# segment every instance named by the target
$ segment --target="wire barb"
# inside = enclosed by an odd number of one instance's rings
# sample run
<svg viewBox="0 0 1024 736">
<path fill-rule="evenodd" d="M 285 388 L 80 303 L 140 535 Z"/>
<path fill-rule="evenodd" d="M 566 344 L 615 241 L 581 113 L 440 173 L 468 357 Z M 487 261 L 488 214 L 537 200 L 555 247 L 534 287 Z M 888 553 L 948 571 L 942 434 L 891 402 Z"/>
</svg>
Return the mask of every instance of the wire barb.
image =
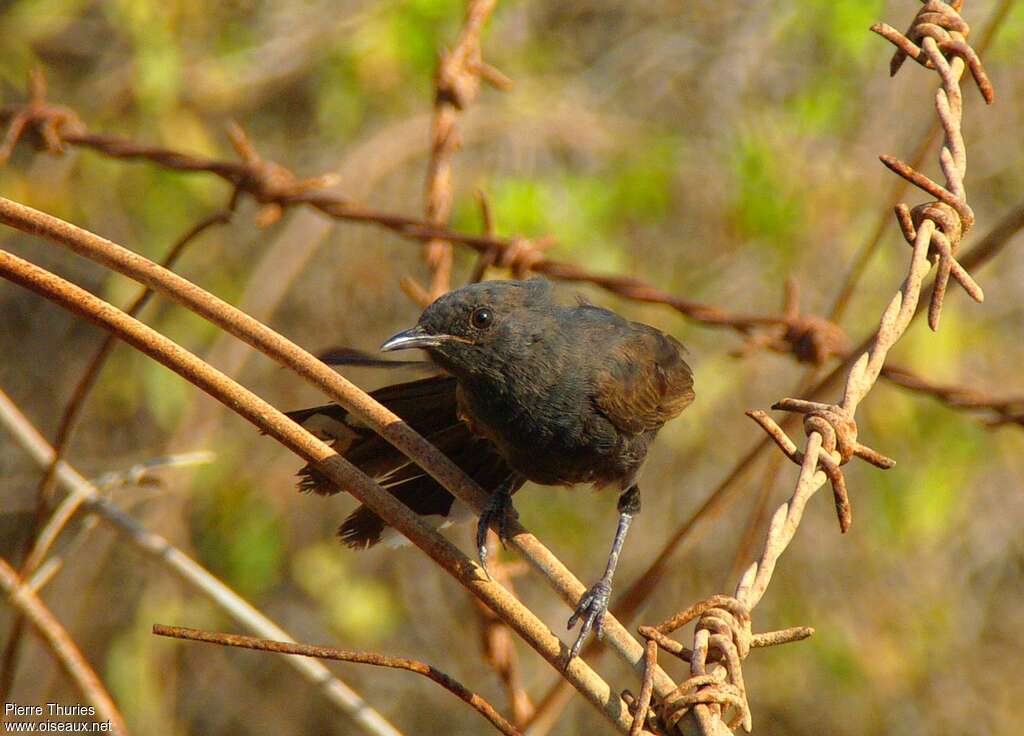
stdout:
<svg viewBox="0 0 1024 736">
<path fill-rule="evenodd" d="M 841 531 L 847 531 L 852 519 L 847 489 L 841 466 L 856 456 L 882 469 L 892 467 L 895 461 L 858 442 L 855 410 L 882 373 L 887 353 L 906 331 L 916 312 L 925 277 L 933 264 L 938 266 L 929 312 L 929 324 L 936 330 L 948 281 L 952 277 L 978 302 L 984 293 L 955 258 L 960 241 L 975 221 L 965 191 L 966 151 L 961 129 L 962 99 L 959 81 L 968 67 L 988 103 L 994 96 L 977 54 L 965 43 L 970 29 L 959 15 L 961 0 L 950 3 L 926 0 L 906 35 L 882 23 L 872 29 L 897 46 L 890 70 L 895 74 L 908 56 L 938 73 L 941 81 L 934 106 L 946 138 L 938 159 L 946 181 L 942 186 L 894 157 L 881 157 L 887 167 L 938 200 L 912 208 L 902 204 L 895 209 L 901 232 L 913 249 L 905 281 L 884 311 L 874 338 L 850 365 L 841 404 L 831 404 L 788 398 L 774 404 L 773 409 L 802 414 L 807 441 L 802 451 L 767 413 L 758 409 L 747 413 L 800 469 L 793 495 L 772 516 L 761 556 L 746 569 L 736 587 L 735 597 L 715 596 L 684 611 L 657 628 L 642 627 L 640 634 L 691 664 L 691 675 L 662 705 L 662 718 L 673 727 L 692 711 L 693 732 L 719 733 L 722 721 L 731 731 L 740 726 L 749 731 L 751 722 L 740 665 L 755 639 L 750 633 L 750 612 L 764 596 L 778 560 L 796 534 L 809 498 L 828 480 L 831 484 Z M 692 650 L 669 639 L 667 633 L 697 617 Z M 810 630 L 793 629 L 764 636 L 759 643 L 766 645 L 802 639 Z"/>
<path fill-rule="evenodd" d="M 741 664 L 752 648 L 772 646 L 807 639 L 814 631 L 808 627 L 799 627 L 756 635 L 752 634 L 750 610 L 744 602 L 733 596 L 715 595 L 688 607 L 655 627 L 639 626 L 638 633 L 648 641 L 648 653 L 652 644 L 689 663 L 691 676 L 677 687 L 661 704 L 660 718 L 670 730 L 696 705 L 715 706 L 719 717 L 731 709 L 731 715 L 725 720 L 731 730 L 741 726 L 748 733 L 752 728 L 752 717 L 747 699 Z M 670 634 L 696 619 L 694 648 L 690 649 L 670 638 Z M 652 667 L 657 658 L 651 654 L 645 660 L 648 667 Z"/>
<path fill-rule="evenodd" d="M 47 100 L 47 84 L 42 70 L 37 67 L 30 74 L 27 86 L 27 99 L 22 105 L 6 107 L 0 115 L 7 120 L 7 130 L 0 148 L 0 166 L 6 164 L 19 141 L 28 133 L 34 140 L 36 147 L 58 156 L 64 152 L 66 146 L 65 135 L 69 133 L 84 133 L 85 127 L 75 112 L 67 107 L 50 104 Z"/>
<path fill-rule="evenodd" d="M 891 63 L 891 73 L 895 74 L 908 57 L 939 74 L 942 84 L 935 97 L 936 111 L 945 135 L 945 142 L 940 154 L 940 165 L 947 182 L 944 187 L 895 157 L 884 155 L 880 159 L 892 171 L 939 200 L 910 209 L 905 203 L 898 205 L 896 214 L 905 239 L 913 246 L 922 222 L 927 219 L 935 223 L 929 246 L 928 260 L 938 264 L 938 273 L 929 308 L 928 322 L 931 329 L 937 330 L 949 279 L 954 278 L 976 302 L 984 301 L 983 290 L 954 258 L 961 240 L 974 224 L 974 213 L 967 203 L 963 180 L 966 169 L 966 152 L 962 132 L 962 97 L 959 81 L 965 67 L 969 69 L 986 102 L 993 103 L 994 91 L 978 55 L 966 41 L 971 29 L 959 14 L 963 0 L 949 3 L 938 0 L 926 0 L 905 35 L 883 23 L 874 24 L 871 29 L 897 47 Z"/>
</svg>

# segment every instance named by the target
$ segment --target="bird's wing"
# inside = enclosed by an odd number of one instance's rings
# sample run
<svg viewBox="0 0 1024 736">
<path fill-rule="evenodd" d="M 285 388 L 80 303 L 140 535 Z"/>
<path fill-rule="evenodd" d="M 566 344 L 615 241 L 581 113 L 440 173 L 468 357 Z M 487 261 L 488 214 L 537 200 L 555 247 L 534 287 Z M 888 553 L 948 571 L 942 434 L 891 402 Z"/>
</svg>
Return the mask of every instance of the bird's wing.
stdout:
<svg viewBox="0 0 1024 736">
<path fill-rule="evenodd" d="M 372 477 L 418 514 L 449 517 L 454 497 L 401 452 L 340 406 L 332 404 L 288 413 L 289 417 L 324 439 L 331 441 L 333 448 L 359 469 Z M 486 490 L 493 490 L 511 475 L 512 471 L 491 443 L 474 435 L 467 424 L 458 417 L 455 378 L 448 376 L 439 376 L 390 386 L 373 391 L 371 395 L 429 440 Z M 386 524 L 370 508 L 361 505 L 345 521 L 338 532 L 343 543 L 354 548 L 369 547 L 379 542 Z M 300 490 L 325 495 L 332 495 L 341 491 L 312 464 L 300 470 Z"/>
<path fill-rule="evenodd" d="M 636 434 L 656 429 L 677 415 L 691 403 L 694 397 L 692 373 L 683 356 L 684 348 L 679 342 L 655 329 L 634 323 L 631 334 L 612 348 L 605 364 L 596 376 L 594 401 L 598 409 L 622 432 Z"/>
</svg>

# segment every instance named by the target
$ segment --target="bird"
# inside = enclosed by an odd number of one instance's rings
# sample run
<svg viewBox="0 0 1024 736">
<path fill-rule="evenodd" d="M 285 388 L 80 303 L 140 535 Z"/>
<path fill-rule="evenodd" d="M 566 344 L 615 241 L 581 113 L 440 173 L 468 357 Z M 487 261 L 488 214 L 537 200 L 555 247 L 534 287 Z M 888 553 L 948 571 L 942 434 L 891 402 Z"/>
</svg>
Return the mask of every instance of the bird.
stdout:
<svg viewBox="0 0 1024 736">
<path fill-rule="evenodd" d="M 422 349 L 436 375 L 383 387 L 370 394 L 443 452 L 490 494 L 477 523 L 476 546 L 481 565 L 487 570 L 486 530 L 494 528 L 503 544 L 508 540 L 509 524 L 516 516 L 511 497 L 528 481 L 541 486 L 590 485 L 597 489 L 612 487 L 618 491 L 618 523 L 603 575 L 581 598 L 568 623 L 568 630 L 583 622 L 567 661 L 575 657 L 592 630 L 601 638 L 603 614 L 608 610 L 614 574 L 632 519 L 641 510 L 639 475 L 653 439 L 664 424 L 679 415 L 694 399 L 693 378 L 684 346 L 671 335 L 581 300 L 571 305 L 561 305 L 550 281 L 538 276 L 527 280 L 487 280 L 449 291 L 424 309 L 416 325 L 389 338 L 379 347 L 382 352 Z M 470 514 L 446 489 L 344 408 L 332 403 L 288 413 L 292 419 L 330 441 L 339 453 L 386 488 L 412 510 L 442 527 Z M 338 536 L 345 545 L 358 549 L 371 547 L 389 537 L 387 524 L 367 506 L 360 506 L 341 525 Z M 330 496 L 342 490 L 309 464 L 299 472 L 299 490 Z M 368 365 L 382 362 L 348 357 L 350 361 Z"/>
</svg>

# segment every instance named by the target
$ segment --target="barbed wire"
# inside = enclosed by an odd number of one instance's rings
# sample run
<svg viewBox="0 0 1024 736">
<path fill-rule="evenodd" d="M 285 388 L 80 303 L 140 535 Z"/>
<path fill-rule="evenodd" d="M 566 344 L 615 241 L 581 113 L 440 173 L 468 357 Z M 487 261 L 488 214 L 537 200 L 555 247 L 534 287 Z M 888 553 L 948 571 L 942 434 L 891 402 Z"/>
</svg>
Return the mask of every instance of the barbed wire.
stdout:
<svg viewBox="0 0 1024 736">
<path fill-rule="evenodd" d="M 833 323 L 800 313 L 795 285 L 789 289 L 782 316 L 742 315 L 679 299 L 633 278 L 591 273 L 572 264 L 546 259 L 544 240 L 495 238 L 490 228 L 483 237 L 452 232 L 429 222 L 368 210 L 322 190 L 333 183 L 328 176 L 301 180 L 279 165 L 261 159 L 239 126 L 228 133 L 242 162 L 220 162 L 88 133 L 72 111 L 45 103 L 45 84 L 37 81 L 28 105 L 0 111 L 9 126 L 0 155 L 5 160 L 21 136 L 35 137 L 37 145 L 57 154 L 70 144 L 85 147 L 122 159 L 141 158 L 184 171 L 209 171 L 233 184 L 232 206 L 241 194 L 249 194 L 262 205 L 257 217 L 258 225 L 272 224 L 293 204 L 308 204 L 335 218 L 378 224 L 411 239 L 428 242 L 457 242 L 477 250 L 481 258 L 519 274 L 533 271 L 567 281 L 586 281 L 631 300 L 665 304 L 700 324 L 728 327 L 749 338 L 742 351 L 765 348 L 794 355 L 801 361 L 819 365 L 833 357 L 844 357 L 845 337 Z M 939 264 L 939 275 L 930 310 L 930 322 L 937 327 L 947 280 L 952 277 L 978 298 L 982 292 L 956 260 L 956 248 L 974 218 L 962 193 L 957 194 L 957 182 L 948 175 L 945 188 L 894 159 L 884 160 L 889 167 L 938 198 L 927 211 L 905 208 L 898 212 L 903 233 L 914 248 L 914 264 L 923 248 L 923 259 Z M 884 462 L 885 458 L 856 443 L 856 424 L 845 426 L 847 418 L 835 409 L 846 409 L 851 384 L 848 380 L 848 392 L 839 406 L 785 400 L 778 405 L 806 414 L 805 429 L 821 436 L 833 431 L 832 450 L 815 448 L 816 459 L 810 461 L 812 438 L 802 455 L 794 443 L 786 454 L 801 465 L 821 466 L 823 478 L 844 485 L 840 465 L 856 454 Z M 967 28 L 947 19 L 946 37 L 919 32 L 921 54 L 905 48 L 903 52 L 925 66 L 943 70 L 928 56 L 929 38 L 940 52 L 961 50 Z M 894 382 L 929 394 L 957 407 L 956 387 L 938 387 L 922 379 L 916 382 L 903 375 Z M 989 409 L 1000 416 L 1018 416 L 1015 400 L 990 397 L 978 397 L 967 409 Z M 948 165 L 960 173 L 959 185 L 962 191 L 962 165 L 947 130 Z M 980 86 L 985 77 L 979 63 L 968 62 Z M 948 119 L 958 113 L 947 94 Z M 870 384 L 848 410 L 849 420 Z M 944 13 L 927 3 L 921 13 Z M 892 377 L 881 366 L 869 384 L 881 376 Z M 686 706 L 705 705 L 702 694 Z M 727 666 L 725 683 L 735 686 Z M 786 450 L 781 429 L 776 440 Z M 712 661 L 716 643 L 709 637 Z M 842 432 L 835 429 L 836 422 L 844 425 Z"/>
<path fill-rule="evenodd" d="M 488 266 L 506 269 L 519 278 L 535 272 L 560 281 L 589 284 L 631 301 L 667 306 L 691 322 L 705 327 L 730 329 L 747 339 L 736 353 L 743 356 L 757 349 L 767 349 L 815 365 L 846 356 L 843 350 L 848 341 L 843 330 L 831 320 L 800 312 L 795 287 L 788 285 L 782 314 L 755 314 L 725 310 L 717 306 L 683 298 L 635 277 L 591 271 L 572 263 L 546 257 L 545 252 L 555 245 L 554 238 L 498 237 L 489 229 L 483 234 L 473 234 L 436 226 L 428 221 L 366 207 L 324 189 L 334 184 L 330 174 L 300 179 L 278 163 L 261 158 L 242 127 L 233 121 L 228 127 L 228 136 L 241 161 L 221 160 L 88 131 L 72 109 L 46 101 L 46 84 L 40 71 L 32 71 L 27 99 L 23 104 L 0 107 L 0 121 L 8 125 L 4 146 L 0 147 L 0 165 L 6 161 L 18 141 L 26 139 L 55 156 L 74 145 L 120 160 L 143 160 L 177 171 L 211 173 L 232 185 L 232 195 L 227 211 L 234 211 L 241 195 L 249 195 L 262 205 L 256 216 L 257 224 L 265 226 L 277 221 L 288 206 L 307 205 L 334 219 L 378 226 L 413 241 L 458 243 L 481 254 L 474 276 Z M 401 286 L 417 302 L 429 301 L 431 293 L 407 277 Z M 1009 231 L 1000 235 L 1001 244 L 1024 226 L 1024 219 L 1017 217 Z M 901 382 L 909 391 L 927 382 L 923 377 L 920 382 Z M 993 396 L 993 409 L 1003 400 Z M 1014 212 L 1024 213 L 1024 205 Z"/>
<path fill-rule="evenodd" d="M 511 80 L 492 66 L 483 61 L 480 38 L 484 26 L 496 6 L 496 0 L 469 0 L 462 29 L 454 49 L 441 51 L 435 77 L 434 114 L 431 129 L 431 151 L 426 178 L 426 219 L 434 225 L 443 227 L 448 223 L 454 199 L 452 183 L 452 159 L 461 146 L 458 124 L 460 116 L 476 97 L 482 80 L 499 89 L 506 90 L 511 87 Z M 453 261 L 453 250 L 451 242 L 438 238 L 428 240 L 424 248 L 424 256 L 431 273 L 429 288 L 424 291 L 431 301 L 450 290 Z"/>
<path fill-rule="evenodd" d="M 669 652 L 677 645 L 663 635 L 696 618 L 689 678 L 662 704 L 661 719 L 671 728 L 690 715 L 684 730 L 710 734 L 743 727 L 748 733 L 753 726 L 740 665 L 751 645 L 750 615 L 765 593 L 777 563 L 798 529 L 807 500 L 828 480 L 832 484 L 841 531 L 849 529 L 851 513 L 841 466 L 857 456 L 881 468 L 891 467 L 893 461 L 859 443 L 855 412 L 882 372 L 886 355 L 907 329 L 916 312 L 924 279 L 933 264 L 938 269 L 929 307 L 929 326 L 937 330 L 949 278 L 954 279 L 978 302 L 984 293 L 955 258 L 960 243 L 975 221 L 965 190 L 966 152 L 961 126 L 963 103 L 959 81 L 968 67 L 986 102 L 992 103 L 993 92 L 980 60 L 966 40 L 970 29 L 959 13 L 962 3 L 926 0 L 905 35 L 882 23 L 871 28 L 898 47 L 890 68 L 894 75 L 907 57 L 938 73 L 940 81 L 934 104 L 945 138 L 938 158 L 946 183 L 942 186 L 892 156 L 880 157 L 887 167 L 937 199 L 911 209 L 902 203 L 895 210 L 903 235 L 913 249 L 907 277 L 885 310 L 870 346 L 857 357 L 847 375 L 842 401 L 832 404 L 786 398 L 772 408 L 802 414 L 807 441 L 802 452 L 766 412 L 747 412 L 800 469 L 794 495 L 773 514 L 760 558 L 746 569 L 732 596 L 713 596 L 644 633 Z"/>
</svg>

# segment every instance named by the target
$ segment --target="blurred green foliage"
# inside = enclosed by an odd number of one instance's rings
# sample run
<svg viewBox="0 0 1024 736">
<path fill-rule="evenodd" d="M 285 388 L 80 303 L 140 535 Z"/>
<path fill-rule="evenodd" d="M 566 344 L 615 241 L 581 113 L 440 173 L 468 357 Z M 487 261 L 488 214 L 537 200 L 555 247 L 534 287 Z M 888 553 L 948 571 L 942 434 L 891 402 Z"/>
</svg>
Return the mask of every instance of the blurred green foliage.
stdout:
<svg viewBox="0 0 1024 736">
<path fill-rule="evenodd" d="M 191 516 L 199 557 L 208 567 L 244 595 L 253 596 L 267 591 L 275 585 L 282 575 L 285 537 L 280 520 L 262 497 L 263 489 L 252 485 L 243 478 L 235 477 L 233 469 L 224 462 L 203 469 L 196 484 L 204 491 L 194 498 Z"/>
<path fill-rule="evenodd" d="M 866 28 L 879 19 L 904 28 L 919 4 L 812 0 L 774 4 L 587 2 L 502 2 L 484 35 L 485 58 L 516 79 L 508 93 L 485 88 L 462 120 L 453 178 L 454 228 L 481 231 L 476 188 L 487 194 L 500 235 L 555 238 L 551 257 L 637 277 L 677 294 L 745 313 L 776 313 L 785 276 L 799 279 L 805 312 L 822 314 L 880 215 L 893 179 L 877 162 L 879 152 L 908 157 L 931 114 L 932 79 L 915 64 L 888 80 L 889 47 Z M 856 520 L 850 534 L 838 536 L 827 490 L 814 499 L 757 615 L 756 630 L 808 623 L 818 630 L 809 643 L 750 656 L 747 681 L 759 733 L 1017 733 L 1021 682 L 991 675 L 1024 667 L 1012 611 L 1020 608 L 1023 431 L 992 432 L 936 403 L 882 384 L 858 413 L 862 441 L 898 459 L 887 473 L 853 462 L 848 473 Z M 457 39 L 465 4 L 451 0 L 398 0 L 388 3 L 17 0 L 0 9 L 2 103 L 21 100 L 25 75 L 38 64 L 46 70 L 53 100 L 73 106 L 93 130 L 216 157 L 234 157 L 222 129 L 238 118 L 263 154 L 302 175 L 339 171 L 341 193 L 388 211 L 420 215 L 437 52 Z M 422 658 L 462 678 L 504 710 L 501 687 L 480 661 L 475 614 L 458 587 L 410 551 L 348 551 L 335 543 L 335 528 L 354 503 L 346 494 L 318 500 L 294 493 L 295 459 L 150 360 L 123 347 L 116 349 L 94 393 L 69 457 L 87 472 L 112 470 L 174 450 L 213 449 L 218 461 L 198 471 L 174 471 L 146 505 L 129 489 L 114 499 L 182 546 L 301 639 Z M 103 565 L 114 554 L 92 534 L 52 590 L 55 606 L 111 688 L 136 733 L 229 733 L 354 733 L 351 725 L 274 659 L 154 640 L 148 631 L 155 621 L 233 630 L 239 627 L 206 601 L 191 598 L 159 568 Z M 264 231 L 252 226 L 253 204 L 243 201 L 232 225 L 204 234 L 178 264 L 182 273 L 313 350 L 340 344 L 371 347 L 416 316 L 396 284 L 402 275 L 426 276 L 418 247 L 375 229 L 345 223 L 329 229 L 313 214 L 294 212 Z M 645 510 L 622 557 L 623 585 L 645 566 L 759 436 L 742 412 L 788 395 L 804 368 L 779 355 L 729 356 L 741 343 L 733 333 L 695 328 L 670 310 L 613 298 L 575 285 L 591 299 L 673 332 L 688 344 L 696 374 L 697 403 L 658 437 L 643 477 Z M 21 146 L 0 174 L 0 192 L 80 224 L 157 259 L 196 221 L 225 206 L 231 191 L 222 180 L 78 152 L 56 159 Z M 914 327 L 892 357 L 931 378 L 1019 394 L 1021 260 L 1012 247 L 979 276 L 989 298 L 979 307 L 954 293 L 938 334 Z M 48 432 L 99 339 L 96 331 L 13 287 L 0 286 L 0 385 Z M 1000 99 L 988 110 L 967 91 L 968 187 L 981 234 L 1023 196 L 1024 157 L 1014 133 L 1024 126 L 1019 58 L 1024 12 L 1012 10 L 986 60 Z M 596 577 L 614 525 L 613 493 L 527 488 L 515 498 L 525 522 L 587 580 Z M 640 621 L 648 624 L 734 583 L 726 574 L 764 478 L 760 464 L 701 541 L 675 560 Z M 325 399 L 180 308 L 156 298 L 142 319 L 285 409 Z M 383 672 L 350 666 L 337 671 L 407 733 L 479 734 L 482 721 L 438 690 Z M 904 275 L 909 250 L 891 225 L 842 324 L 855 342 L 877 325 L 878 315 Z M 0 246 L 38 259 L 123 306 L 138 289 L 4 230 Z M 42 656 L 27 661 L 14 695 L 24 700 L 75 697 Z M 29 498 L 37 473 L 13 447 L 0 446 L 0 500 Z M 517 592 L 559 633 L 567 613 L 531 575 L 516 579 Z M 587 704 L 573 703 L 554 733 L 604 734 L 606 726 Z M 530 696 L 541 697 L 553 674 L 523 647 L 518 648 Z M 786 462 L 773 486 L 769 512 L 790 493 L 796 470 Z M 972 0 L 965 10 L 977 39 L 996 5 Z M 633 674 L 611 662 L 602 672 L 615 687 L 637 687 Z M 353 370 L 352 379 L 371 388 L 395 377 Z M 466 278 L 476 256 L 458 249 L 456 282 Z M 466 530 L 445 532 L 469 550 Z"/>
</svg>

